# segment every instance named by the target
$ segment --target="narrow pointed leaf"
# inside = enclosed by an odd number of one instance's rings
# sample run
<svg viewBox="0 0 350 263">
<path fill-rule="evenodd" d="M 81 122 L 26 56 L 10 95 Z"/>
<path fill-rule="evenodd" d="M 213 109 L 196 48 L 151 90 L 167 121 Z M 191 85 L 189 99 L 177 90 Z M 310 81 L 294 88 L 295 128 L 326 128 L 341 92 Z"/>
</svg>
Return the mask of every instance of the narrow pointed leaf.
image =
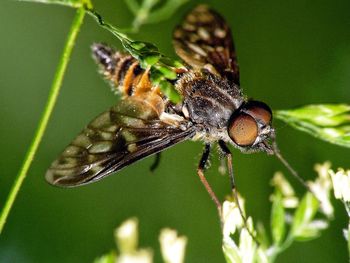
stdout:
<svg viewBox="0 0 350 263">
<path fill-rule="evenodd" d="M 262 247 L 266 248 L 270 246 L 270 243 L 267 232 L 264 226 L 261 222 L 258 222 L 257 225 L 256 229 L 257 233 L 257 239 L 261 245 Z"/>
<path fill-rule="evenodd" d="M 315 137 L 325 141 L 345 147 L 350 147 L 350 105 L 344 104 L 321 104 L 317 105 L 308 105 L 300 108 L 289 110 L 281 110 L 275 111 L 275 117 L 285 122 L 295 128 L 310 134 Z"/>
<path fill-rule="evenodd" d="M 291 234 L 296 238 L 302 238 L 303 230 L 311 222 L 317 211 L 319 204 L 317 200 L 313 195 L 312 193 L 308 192 L 304 195 L 304 196 L 299 206 L 294 215 L 294 216 L 291 229 Z"/>
<path fill-rule="evenodd" d="M 273 196 L 273 201 L 271 213 L 271 225 L 272 237 L 275 244 L 280 244 L 283 239 L 285 232 L 285 211 L 283 206 L 282 195 L 280 191 L 276 190 L 274 195 Z"/>
<path fill-rule="evenodd" d="M 71 7 L 77 8 L 81 7 L 84 2 L 85 1 L 79 0 L 22 0 L 20 1 L 29 2 L 34 2 L 48 4 L 56 4 L 63 5 Z"/>
<path fill-rule="evenodd" d="M 321 235 L 321 233 L 319 229 L 317 229 L 310 227 L 304 227 L 299 231 L 298 236 L 295 237 L 295 240 L 298 241 L 302 242 L 309 241 L 315 239 Z"/>
</svg>

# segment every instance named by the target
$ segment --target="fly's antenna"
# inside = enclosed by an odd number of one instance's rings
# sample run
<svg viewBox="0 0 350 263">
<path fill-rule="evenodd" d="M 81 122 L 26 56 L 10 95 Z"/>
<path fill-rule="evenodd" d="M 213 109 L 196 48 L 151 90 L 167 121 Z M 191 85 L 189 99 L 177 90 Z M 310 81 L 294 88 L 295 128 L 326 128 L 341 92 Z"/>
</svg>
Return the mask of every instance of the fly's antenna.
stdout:
<svg viewBox="0 0 350 263">
<path fill-rule="evenodd" d="M 273 149 L 273 151 L 275 155 L 287 169 L 292 175 L 294 177 L 309 191 L 312 192 L 309 186 L 304 179 L 300 177 L 296 170 L 291 167 L 291 166 L 287 161 L 282 155 L 279 150 L 275 141 L 274 141 L 272 145 Z"/>
<path fill-rule="evenodd" d="M 270 143 L 264 142 L 265 147 L 269 154 L 274 154 L 277 158 L 287 169 L 294 178 L 298 180 L 300 184 L 310 192 L 314 194 L 315 198 L 316 196 L 304 179 L 302 177 L 301 178 L 297 172 L 287 161 L 281 154 L 276 142 L 276 136 L 275 131 L 273 128 L 271 131 Z"/>
<path fill-rule="evenodd" d="M 287 169 L 291 174 L 294 177 L 299 181 L 301 185 L 315 197 L 319 203 L 321 208 L 324 206 L 322 206 L 322 202 L 321 200 L 316 194 L 302 177 L 300 177 L 298 173 L 292 167 L 282 155 L 279 150 L 279 149 L 275 140 L 275 138 L 273 138 L 272 143 L 272 150 L 274 154 L 281 162 Z"/>
</svg>

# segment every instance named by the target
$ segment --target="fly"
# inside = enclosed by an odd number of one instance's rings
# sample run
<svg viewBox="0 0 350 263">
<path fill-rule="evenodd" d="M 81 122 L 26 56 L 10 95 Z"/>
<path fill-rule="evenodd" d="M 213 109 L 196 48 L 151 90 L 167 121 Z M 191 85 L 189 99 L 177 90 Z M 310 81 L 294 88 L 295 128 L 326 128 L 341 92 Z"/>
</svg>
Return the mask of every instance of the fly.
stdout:
<svg viewBox="0 0 350 263">
<path fill-rule="evenodd" d="M 217 207 L 220 216 L 221 214 L 221 204 L 204 176 L 204 171 L 212 146 L 217 143 L 221 154 L 226 157 L 231 184 L 233 191 L 235 187 L 232 166 L 232 156 L 227 144 L 232 145 L 245 153 L 260 151 L 276 155 L 297 178 L 296 173 L 281 156 L 275 144 L 275 132 L 272 126 L 272 111 L 264 102 L 246 99 L 239 85 L 239 71 L 235 49 L 230 28 L 220 15 L 206 6 L 200 4 L 185 17 L 182 24 L 175 29 L 173 35 L 173 42 L 176 52 L 186 65 L 186 69 L 178 72 L 175 87 L 184 100 L 174 105 L 150 80 L 150 72 L 140 67 L 140 62 L 128 54 L 118 52 L 103 44 L 94 44 L 92 48 L 94 60 L 99 64 L 101 73 L 112 85 L 112 89 L 122 96 L 120 102 L 94 119 L 68 146 L 47 171 L 46 180 L 51 184 L 64 187 L 74 187 L 97 181 L 135 162 L 153 154 L 157 154 L 170 147 L 186 140 L 199 140 L 205 143 L 204 151 L 198 166 L 197 173 Z"/>
</svg>

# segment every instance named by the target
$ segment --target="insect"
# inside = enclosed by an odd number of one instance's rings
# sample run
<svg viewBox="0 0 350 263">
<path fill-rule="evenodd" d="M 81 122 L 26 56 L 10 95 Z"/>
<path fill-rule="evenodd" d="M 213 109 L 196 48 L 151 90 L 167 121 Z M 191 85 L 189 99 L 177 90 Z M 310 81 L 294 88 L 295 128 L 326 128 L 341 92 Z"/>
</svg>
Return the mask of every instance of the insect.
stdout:
<svg viewBox="0 0 350 263">
<path fill-rule="evenodd" d="M 94 44 L 92 48 L 94 57 L 98 64 L 104 77 L 112 84 L 114 90 L 123 96 L 120 102 L 93 120 L 69 145 L 47 171 L 46 180 L 53 185 L 65 187 L 79 186 L 99 180 L 135 162 L 186 140 L 198 140 L 204 142 L 204 151 L 198 166 L 197 173 L 215 203 L 220 213 L 221 205 L 204 176 L 204 171 L 213 144 L 218 144 L 220 152 L 226 157 L 232 188 L 235 187 L 232 166 L 232 156 L 227 144 L 232 145 L 245 153 L 261 151 L 271 154 L 277 154 L 274 144 L 275 133 L 272 124 L 272 111 L 265 103 L 246 99 L 239 86 L 239 71 L 235 49 L 230 29 L 224 19 L 216 12 L 201 4 L 188 14 L 182 24 L 177 27 L 173 34 L 173 41 L 176 52 L 186 65 L 186 69 L 178 73 L 174 86 L 184 99 L 175 105 L 158 88 L 151 83 L 149 70 L 141 68 L 139 61 L 127 54 L 118 52 L 103 44 Z"/>
</svg>

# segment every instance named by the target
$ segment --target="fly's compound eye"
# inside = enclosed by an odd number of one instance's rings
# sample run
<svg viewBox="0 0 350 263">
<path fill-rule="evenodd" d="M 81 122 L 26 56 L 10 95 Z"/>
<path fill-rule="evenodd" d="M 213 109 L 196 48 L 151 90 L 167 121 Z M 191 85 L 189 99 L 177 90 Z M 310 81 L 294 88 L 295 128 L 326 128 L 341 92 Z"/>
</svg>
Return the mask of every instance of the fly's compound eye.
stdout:
<svg viewBox="0 0 350 263">
<path fill-rule="evenodd" d="M 252 102 L 248 102 L 248 104 L 246 107 L 246 112 L 250 115 L 256 119 L 261 121 L 266 125 L 270 123 L 272 119 L 272 112 L 271 110 L 265 103 L 256 101 L 250 101 Z"/>
<path fill-rule="evenodd" d="M 256 122 L 255 119 L 247 114 L 242 113 L 238 115 L 231 121 L 231 122 L 229 126 L 228 131 L 230 137 L 237 145 L 242 146 L 249 146 L 253 144 L 258 136 L 258 127 Z"/>
</svg>

